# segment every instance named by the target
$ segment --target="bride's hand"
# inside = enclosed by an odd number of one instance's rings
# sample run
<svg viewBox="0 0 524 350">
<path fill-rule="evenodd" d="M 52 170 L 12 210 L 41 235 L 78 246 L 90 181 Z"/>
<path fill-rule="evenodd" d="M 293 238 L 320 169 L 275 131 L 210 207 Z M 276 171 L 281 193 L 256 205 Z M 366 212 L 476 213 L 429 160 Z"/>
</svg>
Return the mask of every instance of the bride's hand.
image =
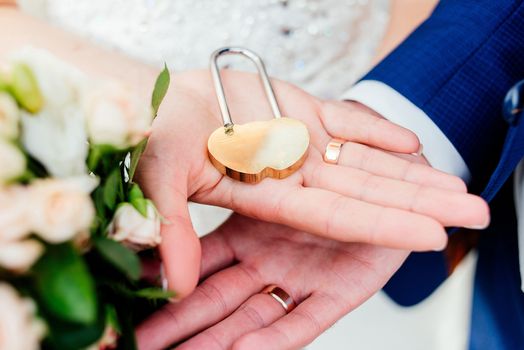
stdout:
<svg viewBox="0 0 524 350">
<path fill-rule="evenodd" d="M 317 237 L 284 226 L 258 221 L 235 214 L 223 226 L 202 239 L 202 278 L 209 276 L 189 297 L 180 302 L 167 305 L 137 328 L 137 338 L 140 349 L 147 350 L 166 348 L 174 343 L 193 337 L 176 348 L 181 350 L 198 349 L 216 350 L 227 349 L 298 349 L 309 343 L 344 315 L 354 309 L 380 289 L 397 269 L 407 256 L 407 252 L 364 244 L 344 243 Z M 282 306 L 273 298 L 260 292 L 266 285 L 276 284 L 290 294 L 298 306 L 286 316 Z"/>
<path fill-rule="evenodd" d="M 200 246 L 191 224 L 186 199 L 229 208 L 250 217 L 283 224 L 324 237 L 346 242 L 362 242 L 391 247 L 413 250 L 443 249 L 448 239 L 443 226 L 485 227 L 489 220 L 488 206 L 480 198 L 467 194 L 465 184 L 456 177 L 444 174 L 427 166 L 406 161 L 370 146 L 393 152 L 410 153 L 419 150 L 419 142 L 414 134 L 381 118 L 362 106 L 347 102 L 323 102 L 289 84 L 274 80 L 274 86 L 283 115 L 301 120 L 307 125 L 311 136 L 309 154 L 302 168 L 291 176 L 283 180 L 266 179 L 257 185 L 245 184 L 221 175 L 207 159 L 207 139 L 211 132 L 222 125 L 211 78 L 207 71 L 197 71 L 173 76 L 174 84 L 155 123 L 153 132 L 139 169 L 139 179 L 146 192 L 155 202 L 170 224 L 163 226 L 163 241 L 161 248 L 165 271 L 170 285 L 182 297 L 190 293 L 197 283 L 200 260 Z M 257 76 L 253 74 L 224 71 L 223 79 L 233 119 L 238 124 L 271 118 L 272 114 Z M 322 158 L 326 145 L 333 136 L 351 141 L 344 144 L 338 166 L 326 164 Z"/>
</svg>

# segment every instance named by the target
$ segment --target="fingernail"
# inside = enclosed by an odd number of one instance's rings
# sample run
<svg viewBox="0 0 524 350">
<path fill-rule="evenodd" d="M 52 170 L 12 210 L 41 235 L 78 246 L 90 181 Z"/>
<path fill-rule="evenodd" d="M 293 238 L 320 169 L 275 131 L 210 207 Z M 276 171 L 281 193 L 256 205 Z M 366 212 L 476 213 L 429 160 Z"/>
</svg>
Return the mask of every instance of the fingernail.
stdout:
<svg viewBox="0 0 524 350">
<path fill-rule="evenodd" d="M 433 249 L 433 251 L 437 252 L 441 252 L 445 250 L 447 246 L 447 240 L 444 245 L 439 248 Z"/>
<path fill-rule="evenodd" d="M 165 270 L 163 265 L 161 262 L 160 268 L 160 272 L 161 286 L 163 291 L 165 292 L 169 292 L 170 290 L 169 286 L 169 282 L 166 276 L 165 275 Z M 180 300 L 176 295 L 172 297 L 167 300 L 171 303 L 174 303 L 180 301 Z"/>
<path fill-rule="evenodd" d="M 160 274 L 162 287 L 163 291 L 168 291 L 169 289 L 169 285 L 168 280 L 165 275 L 165 270 L 163 265 L 161 262 L 160 269 Z"/>
<path fill-rule="evenodd" d="M 441 237 L 440 238 L 440 245 L 433 249 L 434 251 L 439 252 L 440 252 L 446 249 L 448 243 L 448 239 L 447 235 L 443 233 Z"/>
<path fill-rule="evenodd" d="M 477 230 L 482 230 L 487 228 L 490 224 L 491 217 L 489 216 L 488 216 L 483 224 L 479 225 L 472 225 L 467 227 L 467 228 Z"/>
<path fill-rule="evenodd" d="M 489 226 L 490 222 L 489 219 L 485 224 L 479 225 L 475 225 L 467 226 L 466 228 L 472 229 L 475 230 L 483 230 L 487 228 Z"/>
<path fill-rule="evenodd" d="M 423 152 L 424 147 L 422 143 L 419 146 L 419 148 L 416 153 L 412 154 L 416 156 L 421 156 Z"/>
</svg>

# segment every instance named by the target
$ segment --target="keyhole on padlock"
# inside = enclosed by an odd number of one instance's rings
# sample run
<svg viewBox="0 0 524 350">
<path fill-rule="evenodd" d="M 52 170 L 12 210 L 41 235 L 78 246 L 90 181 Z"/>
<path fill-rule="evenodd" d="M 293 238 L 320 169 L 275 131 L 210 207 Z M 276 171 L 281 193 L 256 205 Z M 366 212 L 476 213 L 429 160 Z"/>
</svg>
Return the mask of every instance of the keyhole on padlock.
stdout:
<svg viewBox="0 0 524 350">
<path fill-rule="evenodd" d="M 211 55 L 210 64 L 211 73 L 224 126 L 224 131 L 226 135 L 234 135 L 234 126 L 225 95 L 220 75 L 220 71 L 218 67 L 218 57 L 225 55 L 241 55 L 251 60 L 255 65 L 258 71 L 260 79 L 269 102 L 274 118 L 281 118 L 281 113 L 270 81 L 263 62 L 259 56 L 249 49 L 238 47 L 224 47 L 217 50 Z"/>
</svg>

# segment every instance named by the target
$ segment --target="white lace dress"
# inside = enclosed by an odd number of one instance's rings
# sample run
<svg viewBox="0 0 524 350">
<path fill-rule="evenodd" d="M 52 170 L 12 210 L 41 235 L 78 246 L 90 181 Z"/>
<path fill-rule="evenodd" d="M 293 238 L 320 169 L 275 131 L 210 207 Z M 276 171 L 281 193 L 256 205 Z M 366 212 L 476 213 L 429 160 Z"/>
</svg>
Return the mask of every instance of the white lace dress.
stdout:
<svg viewBox="0 0 524 350">
<path fill-rule="evenodd" d="M 381 41 L 388 19 L 388 0 L 147 0 L 22 0 L 18 1 L 24 9 L 47 19 L 63 27 L 120 50 L 145 62 L 160 65 L 165 61 L 171 69 L 180 70 L 206 67 L 210 53 L 220 46 L 231 45 L 245 46 L 259 53 L 267 64 L 270 75 L 292 82 L 322 97 L 336 97 L 351 85 L 355 79 L 367 69 L 377 47 Z M 231 65 L 238 69 L 237 61 Z"/>
<path fill-rule="evenodd" d="M 320 97 L 337 98 L 357 80 L 369 67 L 384 34 L 389 18 L 389 0 L 18 0 L 22 9 L 57 25 L 105 45 L 119 50 L 144 62 L 161 66 L 165 61 L 172 70 L 183 70 L 207 67 L 210 53 L 219 47 L 229 45 L 245 46 L 260 54 L 266 63 L 270 75 L 291 82 Z M 449 340 L 453 322 L 439 322 L 435 311 L 412 311 L 413 316 L 396 306 L 382 294 L 379 294 L 361 308 L 348 316 L 310 347 L 317 349 L 376 349 L 380 348 L 399 349 L 455 349 L 447 341 L 442 345 L 442 339 Z M 195 228 L 201 234 L 208 232 L 225 220 L 229 211 L 192 204 L 190 208 Z M 223 62 L 234 69 L 253 68 L 232 58 L 225 57 Z M 456 299 L 454 303 L 443 303 L 452 314 L 456 305 L 468 304 L 468 300 Z M 461 338 L 454 342 L 463 343 Z"/>
</svg>

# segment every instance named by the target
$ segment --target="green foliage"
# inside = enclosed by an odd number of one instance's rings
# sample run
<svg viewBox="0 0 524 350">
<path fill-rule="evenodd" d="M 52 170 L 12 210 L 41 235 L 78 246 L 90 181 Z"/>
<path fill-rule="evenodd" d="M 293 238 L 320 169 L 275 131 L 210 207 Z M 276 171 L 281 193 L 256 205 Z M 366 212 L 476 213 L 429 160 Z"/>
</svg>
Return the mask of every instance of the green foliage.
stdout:
<svg viewBox="0 0 524 350">
<path fill-rule="evenodd" d="M 143 216 L 147 218 L 148 216 L 148 206 L 155 206 L 151 200 L 145 198 L 143 193 L 138 184 L 133 183 L 128 193 L 128 200 L 139 213 Z"/>
<path fill-rule="evenodd" d="M 116 309 L 113 305 L 109 304 L 107 305 L 106 306 L 106 324 L 111 327 L 117 332 L 115 333 L 121 333 L 121 328 L 118 319 L 118 315 Z"/>
<path fill-rule="evenodd" d="M 0 74 L 0 91 L 7 91 L 8 89 L 8 83 L 7 78 L 1 71 Z"/>
<path fill-rule="evenodd" d="M 151 300 L 167 300 L 172 298 L 176 296 L 176 293 L 172 291 L 164 291 L 163 289 L 157 288 L 145 288 L 135 292 L 134 295 L 137 297 L 143 298 Z"/>
<path fill-rule="evenodd" d="M 167 93 L 170 83 L 170 74 L 166 64 L 165 63 L 164 68 L 157 78 L 153 92 L 151 102 L 154 116 L 156 116 L 159 108 L 164 98 Z"/>
<path fill-rule="evenodd" d="M 121 177 L 121 173 L 119 168 L 115 168 L 110 174 L 104 184 L 103 191 L 103 196 L 105 205 L 111 210 L 115 209 L 117 203 L 117 199 L 123 200 L 123 181 Z"/>
<path fill-rule="evenodd" d="M 138 280 L 141 274 L 141 265 L 138 256 L 133 252 L 119 243 L 110 239 L 102 237 L 99 237 L 93 242 L 98 252 L 109 262 L 116 268 L 123 273 L 129 278 L 134 281 Z"/>
<path fill-rule="evenodd" d="M 36 78 L 31 68 L 27 65 L 23 63 L 19 63 L 14 65 L 13 64 L 9 88 L 13 96 L 21 107 L 33 114 L 38 112 L 44 106 L 44 99 L 39 88 Z"/>
<path fill-rule="evenodd" d="M 49 335 L 44 344 L 45 344 L 44 348 L 50 348 L 60 350 L 76 350 L 86 348 L 93 344 L 101 338 L 105 329 L 106 323 L 106 315 L 103 309 L 99 309 L 98 316 L 95 321 L 89 324 L 83 324 L 73 323 L 50 317 L 48 318 Z"/>
<path fill-rule="evenodd" d="M 148 139 L 144 139 L 136 146 L 134 148 L 131 152 L 130 157 L 130 164 L 128 172 L 130 181 L 132 181 L 134 178 L 135 173 L 139 163 L 140 158 L 145 150 L 147 143 Z"/>
<path fill-rule="evenodd" d="M 115 159 L 120 160 L 120 155 L 126 153 L 110 145 L 91 145 L 87 161 L 87 165 L 89 170 L 100 175 L 104 175 L 104 171 L 100 172 L 100 170 L 110 170 L 116 166 L 119 166 L 117 161 L 115 165 Z"/>
<path fill-rule="evenodd" d="M 131 201 L 131 203 L 136 210 L 144 217 L 147 218 L 148 216 L 147 208 L 149 201 L 145 199 L 141 198 L 136 198 Z"/>
<path fill-rule="evenodd" d="M 128 194 L 129 201 L 131 201 L 137 199 L 143 199 L 144 197 L 144 195 L 139 185 L 135 183 L 133 183 L 130 187 Z"/>
<path fill-rule="evenodd" d="M 153 115 L 156 117 L 159 108 L 169 88 L 170 82 L 170 74 L 166 64 L 164 68 L 157 78 L 152 96 L 151 103 L 153 111 Z M 134 177 L 140 158 L 144 151 L 147 145 L 147 139 L 143 140 L 132 150 L 131 155 L 129 170 L 128 172 L 129 176 L 129 180 L 132 181 Z"/>
<path fill-rule="evenodd" d="M 83 259 L 76 251 L 70 243 L 48 246 L 46 253 L 37 263 L 33 268 L 35 279 L 35 288 L 39 298 L 47 312 L 62 320 L 84 324 L 89 324 L 95 322 L 97 315 L 97 297 L 93 279 Z"/>
<path fill-rule="evenodd" d="M 107 283 L 107 286 L 113 290 L 116 293 L 130 300 L 137 299 L 135 298 L 146 299 L 152 301 L 163 301 L 167 300 L 176 296 L 176 293 L 171 291 L 164 291 L 163 289 L 155 287 L 151 287 L 141 288 L 137 290 L 131 288 L 125 284 L 121 283 Z"/>
<path fill-rule="evenodd" d="M 118 348 L 135 349 L 134 329 L 137 323 L 152 312 L 158 304 L 172 298 L 175 294 L 151 287 L 147 282 L 140 280 L 141 264 L 138 255 L 118 242 L 107 238 L 107 228 L 120 204 L 129 203 L 145 217 L 151 201 L 145 197 L 139 185 L 132 182 L 140 159 L 147 146 L 147 138 L 134 147 L 122 149 L 109 145 L 90 145 L 87 163 L 88 169 L 102 181 L 91 195 L 96 209 L 96 218 L 91 227 L 91 241 L 94 247 L 88 251 L 80 253 L 71 242 L 52 245 L 42 242 L 46 247 L 45 253 L 27 275 L 18 276 L 0 268 L 0 279 L 8 281 L 23 295 L 36 300 L 38 316 L 48 323 L 49 332 L 43 344 L 44 349 L 72 350 L 87 348 L 100 339 L 108 324 L 122 335 Z M 15 64 L 7 77 L 0 74 L 0 93 L 6 92 L 15 98 L 20 107 L 31 113 L 38 113 L 45 103 L 35 75 L 27 64 Z M 155 118 L 166 95 L 170 84 L 170 75 L 166 65 L 157 78 L 151 100 L 152 113 Z M 50 176 L 46 168 L 37 160 L 27 155 L 27 172 L 16 181 L 26 184 L 36 178 L 46 178 Z M 128 169 L 125 157 L 130 156 Z"/>
</svg>

